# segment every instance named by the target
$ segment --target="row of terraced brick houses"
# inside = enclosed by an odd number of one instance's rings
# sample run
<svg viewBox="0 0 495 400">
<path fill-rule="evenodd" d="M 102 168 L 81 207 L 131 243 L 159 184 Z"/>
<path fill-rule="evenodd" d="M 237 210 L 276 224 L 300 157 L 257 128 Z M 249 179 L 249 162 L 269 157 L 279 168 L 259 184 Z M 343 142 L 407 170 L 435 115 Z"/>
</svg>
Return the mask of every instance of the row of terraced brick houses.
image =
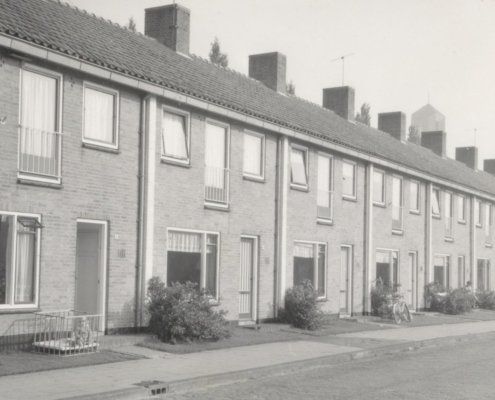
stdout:
<svg viewBox="0 0 495 400">
<path fill-rule="evenodd" d="M 278 52 L 249 56 L 249 77 L 211 64 L 189 53 L 190 11 L 176 4 L 145 10 L 145 35 L 134 33 L 98 17 L 54 1 L 30 0 L 0 0 L 0 332 L 14 321 L 38 310 L 70 309 L 103 314 L 107 332 L 145 325 L 144 308 L 147 280 L 156 275 L 168 283 L 192 281 L 209 291 L 217 307 L 228 311 L 228 319 L 248 322 L 273 318 L 282 304 L 286 289 L 309 278 L 320 295 L 322 310 L 341 315 L 357 315 L 370 312 L 370 291 L 377 277 L 400 288 L 413 309 L 425 308 L 424 284 L 435 281 L 454 289 L 470 280 L 479 288 L 494 288 L 492 207 L 495 200 L 494 161 L 485 161 L 487 172 L 477 170 L 470 148 L 457 152 L 462 162 L 446 158 L 445 132 L 423 132 L 423 147 L 405 141 L 405 114 L 398 112 L 379 115 L 380 131 L 354 122 L 354 89 L 347 87 L 324 89 L 322 107 L 286 94 L 285 57 Z"/>
</svg>

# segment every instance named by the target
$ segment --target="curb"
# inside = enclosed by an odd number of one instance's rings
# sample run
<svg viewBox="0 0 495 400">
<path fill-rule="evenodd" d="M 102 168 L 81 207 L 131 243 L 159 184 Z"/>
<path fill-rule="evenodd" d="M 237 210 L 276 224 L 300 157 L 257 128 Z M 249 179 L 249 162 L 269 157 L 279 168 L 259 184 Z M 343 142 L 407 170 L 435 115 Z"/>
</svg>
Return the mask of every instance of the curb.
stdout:
<svg viewBox="0 0 495 400">
<path fill-rule="evenodd" d="M 351 352 L 324 356 L 305 360 L 283 363 L 269 366 L 205 376 L 190 378 L 174 381 L 164 382 L 160 385 L 147 388 L 142 386 L 131 387 L 128 389 L 67 398 L 64 400 L 115 400 L 119 399 L 126 400 L 165 399 L 168 393 L 180 393 L 199 390 L 209 387 L 226 385 L 250 380 L 282 375 L 295 372 L 303 368 L 308 369 L 317 369 L 352 361 L 357 360 L 366 360 L 381 356 L 387 356 L 400 353 L 405 353 L 438 346 L 467 342 L 494 337 L 495 332 L 486 332 L 423 340 L 402 342 L 368 349 L 364 349 Z M 159 395 L 152 389 L 160 386 L 161 391 Z"/>
</svg>

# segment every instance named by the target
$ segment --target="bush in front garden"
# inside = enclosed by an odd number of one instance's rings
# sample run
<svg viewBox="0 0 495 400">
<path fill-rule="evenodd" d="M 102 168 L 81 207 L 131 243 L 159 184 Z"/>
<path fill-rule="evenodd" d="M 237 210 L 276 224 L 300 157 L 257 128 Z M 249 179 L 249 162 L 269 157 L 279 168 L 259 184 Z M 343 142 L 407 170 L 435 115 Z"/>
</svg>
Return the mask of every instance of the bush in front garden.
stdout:
<svg viewBox="0 0 495 400">
<path fill-rule="evenodd" d="M 149 281 L 147 308 L 150 318 L 149 325 L 150 331 L 158 336 L 160 340 L 169 342 L 186 341 L 214 341 L 231 336 L 228 324 L 224 317 L 226 311 L 214 311 L 210 299 L 205 292 L 199 290 L 196 284 L 189 282 L 184 284 L 174 283 L 168 287 L 156 276 Z"/>
<path fill-rule="evenodd" d="M 389 304 L 395 294 L 394 290 L 390 286 L 386 285 L 379 279 L 378 279 L 375 286 L 371 290 L 371 302 L 372 314 L 377 316 L 384 317 L 388 316 L 390 312 L 389 309 Z"/>
<path fill-rule="evenodd" d="M 308 330 L 315 330 L 321 327 L 323 323 L 323 313 L 319 308 L 317 303 L 318 295 L 309 280 L 305 280 L 302 284 L 287 289 L 285 296 L 285 307 L 282 313 L 281 317 L 285 322 L 289 323 L 295 327 Z"/>
<path fill-rule="evenodd" d="M 495 310 L 495 292 L 493 291 L 480 291 L 478 292 L 477 293 L 477 297 L 479 305 L 479 308 L 491 310 Z"/>
<path fill-rule="evenodd" d="M 461 314 L 472 311 L 474 303 L 474 295 L 464 288 L 457 288 L 447 293 L 447 294 L 438 304 L 440 312 L 448 314 Z"/>
</svg>

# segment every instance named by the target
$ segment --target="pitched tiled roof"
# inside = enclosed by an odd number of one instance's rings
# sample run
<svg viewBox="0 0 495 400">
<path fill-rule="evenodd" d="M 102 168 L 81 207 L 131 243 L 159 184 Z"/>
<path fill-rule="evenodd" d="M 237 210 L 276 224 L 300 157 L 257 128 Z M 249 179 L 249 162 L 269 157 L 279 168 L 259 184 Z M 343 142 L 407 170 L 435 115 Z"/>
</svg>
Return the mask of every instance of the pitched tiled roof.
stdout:
<svg viewBox="0 0 495 400">
<path fill-rule="evenodd" d="M 155 40 L 132 32 L 108 21 L 66 5 L 50 0 L 0 0 L 0 33 L 38 44 L 44 47 L 135 77 L 269 121 L 369 154 L 388 160 L 425 173 L 495 195 L 495 177 L 481 171 L 476 172 L 456 161 L 441 158 L 425 148 L 409 143 L 403 143 L 378 130 L 344 120 L 331 111 L 295 97 L 278 94 L 262 84 L 239 73 L 215 66 L 197 57 L 184 57 L 167 48 Z"/>
</svg>

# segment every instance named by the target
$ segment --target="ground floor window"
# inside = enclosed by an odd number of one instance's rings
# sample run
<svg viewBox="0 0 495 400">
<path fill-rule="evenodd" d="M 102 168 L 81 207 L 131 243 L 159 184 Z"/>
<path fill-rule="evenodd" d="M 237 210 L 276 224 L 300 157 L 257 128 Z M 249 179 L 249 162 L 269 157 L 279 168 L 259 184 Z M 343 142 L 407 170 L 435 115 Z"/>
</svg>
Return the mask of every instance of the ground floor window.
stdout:
<svg viewBox="0 0 495 400">
<path fill-rule="evenodd" d="M 16 214 L 4 214 L 0 213 L 0 308 L 16 308 L 20 307 L 33 306 L 37 303 L 37 287 L 38 267 L 39 227 L 40 229 L 39 219 Z"/>
<path fill-rule="evenodd" d="M 477 289 L 480 290 L 490 290 L 490 260 L 486 259 L 478 259 L 477 266 Z"/>
<path fill-rule="evenodd" d="M 381 281 L 385 286 L 391 287 L 395 290 L 397 290 L 399 285 L 399 276 L 398 272 L 399 266 L 399 255 L 398 251 L 394 250 L 380 250 L 382 249 L 376 251 L 376 255 L 375 259 L 376 263 L 376 279 Z"/>
<path fill-rule="evenodd" d="M 315 290 L 317 290 L 319 297 L 325 297 L 326 261 L 326 244 L 310 242 L 294 242 L 293 267 L 293 279 L 294 285 L 302 284 L 306 279 L 311 282 Z"/>
<path fill-rule="evenodd" d="M 218 248 L 219 244 L 219 235 L 215 233 L 168 230 L 168 236 L 167 259 L 167 284 L 170 285 L 175 282 L 183 283 L 188 282 L 196 283 L 199 288 L 203 289 L 210 295 L 215 298 L 217 297 L 219 254 Z"/>
<path fill-rule="evenodd" d="M 450 257 L 445 255 L 436 255 L 434 258 L 434 274 L 433 278 L 434 282 L 440 284 L 444 289 L 448 289 L 450 286 Z"/>
</svg>

